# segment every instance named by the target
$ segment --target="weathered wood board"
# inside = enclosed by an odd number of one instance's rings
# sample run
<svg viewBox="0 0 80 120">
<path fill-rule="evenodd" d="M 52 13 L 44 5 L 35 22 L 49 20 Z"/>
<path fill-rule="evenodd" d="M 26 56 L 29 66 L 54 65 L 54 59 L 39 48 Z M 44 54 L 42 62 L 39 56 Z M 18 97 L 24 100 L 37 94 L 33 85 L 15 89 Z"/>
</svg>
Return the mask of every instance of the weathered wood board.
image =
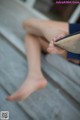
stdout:
<svg viewBox="0 0 80 120">
<path fill-rule="evenodd" d="M 67 62 L 59 58 L 55 57 L 48 56 L 46 61 L 46 58 L 43 54 L 42 59 L 42 68 L 45 73 L 45 76 L 48 81 L 48 86 L 44 89 L 37 92 L 32 95 L 26 100 L 22 102 L 18 102 L 18 104 L 14 103 L 12 109 L 9 108 L 9 106 L 5 105 L 7 103 L 8 105 L 13 103 L 8 103 L 3 99 L 4 102 L 4 107 L 1 107 L 1 110 L 4 110 L 4 108 L 10 111 L 11 110 L 11 120 L 13 120 L 13 116 L 12 114 L 16 111 L 13 109 L 14 105 L 15 107 L 19 111 L 18 107 L 20 107 L 23 115 L 24 116 L 23 120 L 25 120 L 25 116 L 26 114 L 26 119 L 39 120 L 79 120 L 80 118 L 80 89 L 79 72 L 77 72 L 77 70 L 79 71 L 79 68 L 72 65 L 71 69 L 74 69 L 73 74 L 76 73 L 74 77 L 69 77 L 72 73 L 69 68 L 70 68 L 70 64 L 67 63 Z M 7 94 L 4 94 L 5 89 L 7 93 L 10 94 L 17 90 L 24 80 L 27 74 L 28 69 L 27 65 L 27 61 L 25 57 L 25 52 L 24 45 L 23 40 L 22 42 L 24 32 L 22 28 L 22 21 L 26 18 L 38 17 L 35 15 L 22 5 L 14 1 L 16 0 L 10 1 L 12 0 L 6 0 L 7 2 L 0 0 L 0 32 L 1 30 L 0 39 L 0 85 L 3 86 L 1 93 L 4 98 L 5 98 Z M 62 62 L 61 61 L 64 61 L 64 62 L 68 67 L 67 72 L 64 71 L 65 69 L 65 65 L 61 66 Z M 0 97 L 0 105 L 3 106 L 2 97 Z M 78 78 L 79 79 L 75 80 L 76 76 L 76 74 Z M 61 62 L 57 61 L 56 59 L 59 59 L 60 61 Z M 60 68 L 63 67 L 63 72 Z M 54 65 L 53 62 L 53 57 L 54 59 Z M 16 113 L 14 115 L 16 118 Z M 59 62 L 60 63 L 60 67 L 59 64 Z M 19 120 L 19 119 L 20 118 L 16 119 Z M 24 115 L 23 113 L 24 110 Z"/>
<path fill-rule="evenodd" d="M 54 120 L 52 119 L 57 120 L 59 119 L 64 120 L 64 119 L 67 120 L 64 118 L 69 118 L 71 120 L 79 119 L 80 117 L 79 111 L 77 106 L 74 104 L 63 95 L 61 93 L 59 88 L 53 85 L 50 81 L 51 81 L 49 77 L 48 76 L 44 76 L 47 78 L 48 82 L 48 86 L 44 89 L 37 92 L 32 95 L 26 100 L 24 102 L 20 102 L 18 103 L 21 107 L 26 113 L 27 114 L 34 120 Z M 24 81 L 25 77 L 27 74 L 27 61 L 25 57 L 13 46 L 8 42 L 7 41 L 3 36 L 0 36 L 0 70 L 0 84 L 5 88 L 9 95 L 10 94 L 14 92 L 14 91 L 18 89 L 18 88 L 22 83 Z M 7 107 L 6 109 L 8 109 Z"/>
<path fill-rule="evenodd" d="M 20 106 L 14 103 L 9 102 L 5 100 L 5 96 L 7 96 L 8 95 L 6 90 L 2 87 L 0 87 L 0 111 L 9 111 L 9 116 L 10 120 L 15 120 L 13 119 L 18 120 L 31 120 L 31 118 L 27 115 L 26 114 L 20 107 Z"/>
</svg>

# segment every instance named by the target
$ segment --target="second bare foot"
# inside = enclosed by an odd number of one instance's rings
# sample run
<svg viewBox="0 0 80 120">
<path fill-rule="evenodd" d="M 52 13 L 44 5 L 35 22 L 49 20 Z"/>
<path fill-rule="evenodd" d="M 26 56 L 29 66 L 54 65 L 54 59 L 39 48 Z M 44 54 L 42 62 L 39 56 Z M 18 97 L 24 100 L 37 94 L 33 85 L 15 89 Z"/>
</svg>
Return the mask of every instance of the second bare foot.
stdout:
<svg viewBox="0 0 80 120">
<path fill-rule="evenodd" d="M 42 77 L 38 77 L 34 76 L 35 77 L 28 77 L 18 91 L 13 94 L 12 95 L 7 97 L 7 100 L 12 101 L 17 101 L 24 100 L 25 99 L 33 93 L 41 89 L 46 87 L 47 83 L 46 79 L 45 78 L 41 76 Z"/>
</svg>

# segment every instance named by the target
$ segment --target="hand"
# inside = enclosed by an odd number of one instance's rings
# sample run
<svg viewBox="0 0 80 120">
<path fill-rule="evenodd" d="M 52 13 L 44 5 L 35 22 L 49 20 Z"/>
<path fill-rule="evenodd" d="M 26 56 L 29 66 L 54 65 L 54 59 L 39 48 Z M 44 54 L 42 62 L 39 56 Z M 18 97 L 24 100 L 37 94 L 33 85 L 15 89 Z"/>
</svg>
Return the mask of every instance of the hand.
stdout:
<svg viewBox="0 0 80 120">
<path fill-rule="evenodd" d="M 47 47 L 47 51 L 51 54 L 58 54 L 65 55 L 66 53 L 66 51 L 65 50 L 61 48 L 56 46 L 55 43 L 56 43 L 58 39 L 62 38 L 66 35 L 65 34 L 61 34 L 55 37 L 54 38 L 50 43 L 48 49 Z"/>
</svg>

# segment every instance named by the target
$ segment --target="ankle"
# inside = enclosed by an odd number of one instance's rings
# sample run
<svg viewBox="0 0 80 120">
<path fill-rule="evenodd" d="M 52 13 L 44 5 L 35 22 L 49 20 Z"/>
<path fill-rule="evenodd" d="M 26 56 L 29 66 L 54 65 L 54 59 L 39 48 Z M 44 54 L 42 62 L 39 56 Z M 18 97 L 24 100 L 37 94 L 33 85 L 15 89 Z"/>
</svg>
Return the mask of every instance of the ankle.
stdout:
<svg viewBox="0 0 80 120">
<path fill-rule="evenodd" d="M 40 78 L 38 77 L 43 77 L 43 75 L 41 71 L 37 71 L 35 72 L 34 70 L 33 72 L 29 72 L 28 75 L 28 77 L 35 77 Z"/>
</svg>

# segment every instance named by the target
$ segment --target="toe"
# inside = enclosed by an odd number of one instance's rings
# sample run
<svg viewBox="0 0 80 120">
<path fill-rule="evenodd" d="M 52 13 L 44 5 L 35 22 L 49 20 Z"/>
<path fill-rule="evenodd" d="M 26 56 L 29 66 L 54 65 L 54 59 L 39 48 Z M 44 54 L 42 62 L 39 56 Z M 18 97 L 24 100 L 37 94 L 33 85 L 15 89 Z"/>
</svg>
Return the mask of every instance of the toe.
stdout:
<svg viewBox="0 0 80 120">
<path fill-rule="evenodd" d="M 25 95 L 23 95 L 25 94 L 21 92 L 17 92 L 13 94 L 12 95 L 7 97 L 6 99 L 9 101 L 16 101 L 23 100 Z"/>
</svg>

